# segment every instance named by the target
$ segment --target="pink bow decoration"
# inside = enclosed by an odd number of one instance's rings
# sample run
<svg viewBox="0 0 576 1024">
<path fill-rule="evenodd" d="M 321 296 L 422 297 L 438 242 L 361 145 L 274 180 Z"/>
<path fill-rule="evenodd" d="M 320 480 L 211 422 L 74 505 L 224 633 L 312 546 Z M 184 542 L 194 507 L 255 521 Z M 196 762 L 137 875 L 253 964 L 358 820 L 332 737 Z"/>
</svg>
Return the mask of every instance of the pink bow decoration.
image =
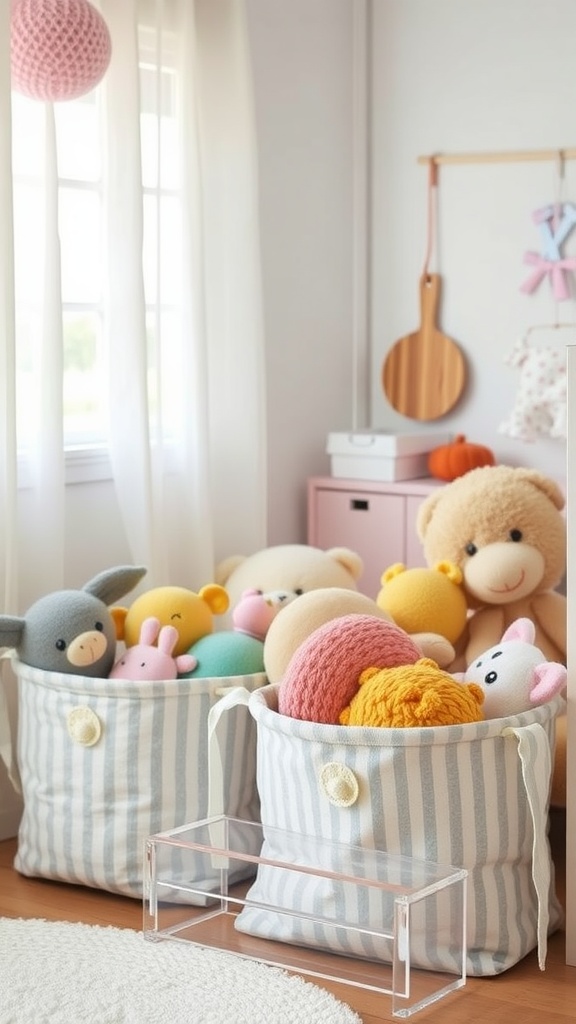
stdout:
<svg viewBox="0 0 576 1024">
<path fill-rule="evenodd" d="M 526 252 L 524 258 L 524 263 L 532 265 L 535 269 L 521 286 L 521 291 L 526 294 L 531 294 L 540 283 L 545 276 L 550 276 L 554 298 L 559 302 L 570 298 L 566 272 L 576 270 L 576 258 L 562 258 L 558 260 L 550 260 L 535 252 Z"/>
<path fill-rule="evenodd" d="M 531 294 L 546 275 L 550 278 L 554 297 L 558 302 L 570 298 L 567 273 L 576 269 L 576 258 L 566 258 L 561 255 L 561 246 L 576 225 L 576 207 L 570 203 L 557 203 L 536 210 L 532 216 L 533 222 L 537 225 L 542 243 L 540 254 L 532 251 L 525 253 L 524 262 L 533 266 L 534 270 L 521 287 L 522 293 Z"/>
</svg>

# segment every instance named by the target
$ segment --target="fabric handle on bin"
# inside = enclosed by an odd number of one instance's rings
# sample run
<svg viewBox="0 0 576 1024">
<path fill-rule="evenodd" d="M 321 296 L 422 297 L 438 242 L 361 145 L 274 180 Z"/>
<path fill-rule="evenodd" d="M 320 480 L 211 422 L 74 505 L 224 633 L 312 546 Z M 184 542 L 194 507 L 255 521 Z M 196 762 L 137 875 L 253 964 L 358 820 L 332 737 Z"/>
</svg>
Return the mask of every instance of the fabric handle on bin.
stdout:
<svg viewBox="0 0 576 1024">
<path fill-rule="evenodd" d="M 208 819 L 223 816 L 225 811 L 224 798 L 224 780 L 222 751 L 218 739 L 217 728 L 223 714 L 239 706 L 247 706 L 250 698 L 250 691 L 244 687 L 221 688 L 215 692 L 222 697 L 210 708 L 207 725 L 208 731 Z M 225 846 L 225 822 L 210 824 L 211 842 L 216 846 Z M 230 866 L 226 857 L 211 856 L 213 867 L 225 869 Z"/>
<path fill-rule="evenodd" d="M 551 867 L 547 831 L 547 808 L 552 766 L 550 746 L 546 732 L 540 724 L 534 724 L 517 728 L 509 727 L 503 730 L 503 736 L 514 736 L 518 743 L 518 754 L 521 760 L 522 776 L 531 814 L 533 827 L 532 868 L 532 876 L 538 900 L 538 963 L 541 970 L 545 969 L 549 920 L 549 898 L 551 882 Z"/>
<path fill-rule="evenodd" d="M 0 654 L 0 759 L 5 763 L 9 779 L 15 791 L 21 795 L 22 788 L 14 749 L 6 689 L 6 662 L 12 658 L 14 652 L 12 648 Z"/>
</svg>

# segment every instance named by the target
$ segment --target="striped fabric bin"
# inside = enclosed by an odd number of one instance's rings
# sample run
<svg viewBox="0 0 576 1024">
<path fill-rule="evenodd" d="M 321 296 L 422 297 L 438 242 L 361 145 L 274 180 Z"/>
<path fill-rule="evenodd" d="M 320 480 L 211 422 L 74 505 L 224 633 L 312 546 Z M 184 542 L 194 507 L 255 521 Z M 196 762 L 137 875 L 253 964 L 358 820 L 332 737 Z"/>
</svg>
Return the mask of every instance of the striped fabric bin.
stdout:
<svg viewBox="0 0 576 1024">
<path fill-rule="evenodd" d="M 547 936 L 562 923 L 562 911 L 555 892 L 553 866 L 548 839 L 548 807 L 556 717 L 565 704 L 561 697 L 518 716 L 463 725 L 399 729 L 335 726 L 299 721 L 277 713 L 277 687 L 268 686 L 249 697 L 249 706 L 258 726 L 257 778 L 265 840 L 261 855 L 284 863 L 294 861 L 294 847 L 282 851 L 277 832 L 266 834 L 266 828 L 319 837 L 334 843 L 377 849 L 421 861 L 467 869 L 467 970 L 472 976 L 501 974 L 537 946 L 541 968 L 545 964 Z M 237 919 L 236 928 L 251 934 L 374 959 L 387 959 L 387 953 L 369 936 L 354 931 L 354 924 L 381 926 L 389 913 L 377 891 L 359 885 L 355 892 L 336 880 L 292 874 L 274 866 L 261 865 L 247 898 L 261 907 L 245 907 Z M 410 935 L 413 965 L 436 970 L 454 969 L 453 937 L 456 933 L 448 899 L 445 906 L 421 924 L 420 934 Z M 323 920 L 310 921 L 261 909 L 263 905 L 316 915 Z M 339 874 L 353 874 L 352 864 L 333 863 L 320 865 Z"/>
<path fill-rule="evenodd" d="M 149 836 L 205 817 L 209 814 L 208 713 L 229 689 L 239 685 L 250 691 L 265 684 L 265 675 L 132 682 L 54 673 L 32 668 L 13 659 L 19 690 L 18 763 L 24 806 L 14 867 L 23 874 L 77 883 L 135 897 L 143 896 L 144 868 L 144 840 Z M 219 721 L 216 738 L 222 761 L 223 794 L 217 811 L 249 820 L 259 820 L 259 804 L 256 786 L 256 726 L 246 707 L 236 707 Z"/>
</svg>

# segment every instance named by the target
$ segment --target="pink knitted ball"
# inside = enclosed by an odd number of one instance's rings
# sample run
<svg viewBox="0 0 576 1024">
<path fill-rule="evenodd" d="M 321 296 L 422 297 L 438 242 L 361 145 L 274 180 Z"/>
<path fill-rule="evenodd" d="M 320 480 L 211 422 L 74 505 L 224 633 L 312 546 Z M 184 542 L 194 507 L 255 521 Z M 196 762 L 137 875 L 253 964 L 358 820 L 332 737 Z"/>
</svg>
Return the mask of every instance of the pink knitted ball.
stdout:
<svg viewBox="0 0 576 1024">
<path fill-rule="evenodd" d="M 70 100 L 87 93 L 97 85 L 107 69 L 111 54 L 111 41 L 107 26 L 99 12 L 86 0 L 14 0 L 11 16 L 11 57 L 12 87 L 30 98 L 48 101 Z"/>
<path fill-rule="evenodd" d="M 332 620 L 316 630 L 298 647 L 289 662 L 278 692 L 279 712 L 293 718 L 326 724 L 337 724 L 340 712 L 347 706 L 358 689 L 360 673 L 368 667 L 388 668 L 413 664 L 421 657 L 421 653 L 407 633 L 393 623 L 372 615 L 350 614 Z"/>
</svg>

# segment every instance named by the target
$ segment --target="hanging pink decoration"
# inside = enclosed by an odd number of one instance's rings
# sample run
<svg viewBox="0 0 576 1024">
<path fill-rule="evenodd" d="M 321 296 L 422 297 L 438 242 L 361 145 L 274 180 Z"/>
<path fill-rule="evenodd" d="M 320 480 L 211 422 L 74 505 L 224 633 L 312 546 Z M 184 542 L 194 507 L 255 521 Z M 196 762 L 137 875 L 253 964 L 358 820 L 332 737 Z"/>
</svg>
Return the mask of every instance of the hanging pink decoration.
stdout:
<svg viewBox="0 0 576 1024">
<path fill-rule="evenodd" d="M 90 91 L 101 81 L 109 64 L 111 53 L 110 35 L 104 19 L 88 0 L 14 0 L 11 15 L 11 61 L 12 87 L 30 98 L 48 101 L 72 100 Z"/>
<path fill-rule="evenodd" d="M 533 270 L 521 287 L 521 291 L 527 294 L 532 293 L 546 275 L 550 278 L 554 298 L 559 302 L 570 298 L 570 292 L 567 273 L 576 270 L 576 258 L 567 258 L 562 255 L 561 246 L 576 224 L 576 208 L 570 203 L 563 204 L 559 203 L 536 210 L 531 217 L 539 230 L 542 248 L 540 252 L 529 251 L 524 254 L 524 263 L 532 266 Z"/>
</svg>

